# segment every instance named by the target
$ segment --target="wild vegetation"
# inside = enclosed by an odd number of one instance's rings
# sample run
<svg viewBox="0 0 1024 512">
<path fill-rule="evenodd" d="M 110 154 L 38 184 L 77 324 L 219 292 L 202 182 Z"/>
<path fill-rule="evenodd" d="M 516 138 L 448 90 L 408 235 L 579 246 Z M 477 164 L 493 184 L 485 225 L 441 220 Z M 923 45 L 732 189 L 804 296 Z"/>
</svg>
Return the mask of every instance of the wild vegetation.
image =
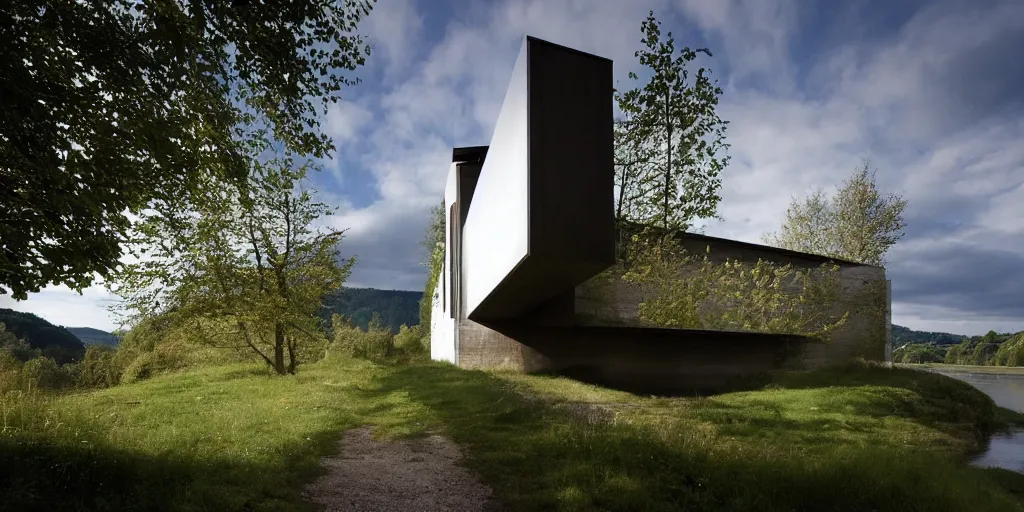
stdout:
<svg viewBox="0 0 1024 512">
<path fill-rule="evenodd" d="M 54 325 L 33 314 L 6 309 L 0 309 L 0 324 L 17 339 L 22 340 L 30 347 L 46 357 L 49 357 L 62 364 L 79 360 L 83 357 L 86 348 L 82 341 L 64 327 Z"/>
<path fill-rule="evenodd" d="M 705 48 L 678 47 L 671 31 L 662 36 L 661 25 L 652 11 L 641 24 L 643 48 L 634 53 L 639 63 L 650 76 L 631 89 L 615 93 L 615 100 L 623 116 L 616 121 L 615 136 L 616 158 L 616 218 L 620 223 L 628 221 L 648 225 L 657 225 L 666 230 L 685 230 L 691 228 L 695 219 L 715 217 L 720 199 L 721 173 L 728 164 L 725 134 L 728 123 L 720 118 L 715 109 L 722 91 L 708 68 L 700 67 L 693 75 L 690 68 L 700 53 L 711 58 L 711 52 Z M 639 81 L 639 75 L 630 72 L 630 80 Z"/>
<path fill-rule="evenodd" d="M 899 363 L 923 364 L 927 363 L 992 366 L 1024 366 L 1024 332 L 1016 333 L 999 333 L 992 331 L 980 336 L 964 336 L 945 333 L 921 332 L 893 325 L 893 361 Z"/>
<path fill-rule="evenodd" d="M 385 290 L 370 288 L 357 288 L 345 287 L 329 293 L 324 297 L 322 310 L 320 316 L 326 322 L 330 322 L 332 314 L 338 314 L 348 318 L 363 330 L 367 330 L 374 314 L 379 315 L 381 323 L 387 327 L 394 333 L 398 333 L 402 325 L 413 326 L 420 322 L 420 304 L 424 293 L 416 291 L 394 290 Z"/>
<path fill-rule="evenodd" d="M 686 252 L 675 237 L 652 237 L 648 234 L 633 235 L 628 251 L 622 279 L 642 286 L 643 300 L 639 305 L 639 315 L 642 320 L 655 325 L 677 328 L 747 331 L 800 335 L 827 340 L 831 333 L 844 324 L 850 312 L 834 308 L 842 293 L 836 265 L 824 264 L 815 269 L 803 270 L 762 260 L 749 265 L 739 261 L 714 262 L 706 254 L 699 257 Z"/>
<path fill-rule="evenodd" d="M 479 472 L 513 510 L 854 510 L 1019 511 L 1023 476 L 964 466 L 960 461 L 975 451 L 989 433 L 1021 420 L 967 385 L 938 375 L 865 365 L 816 372 L 780 375 L 762 389 L 703 398 L 648 398 L 586 385 L 564 378 L 470 371 L 435 363 L 398 364 L 354 358 L 332 347 L 324 360 L 308 365 L 295 375 L 275 376 L 270 367 L 243 363 L 202 366 L 104 390 L 69 395 L 7 394 L 0 400 L 4 427 L 0 435 L 0 491 L 11 508 L 118 510 L 131 506 L 151 510 L 306 510 L 301 486 L 318 472 L 319 457 L 333 453 L 340 431 L 369 422 L 386 438 L 441 431 L 464 447 L 469 466 Z"/>
<path fill-rule="evenodd" d="M 138 2 L 130 12 L 110 1 L 41 8 L 31 1 L 19 0 L 1 9 L 12 23 L 0 35 L 26 34 L 10 52 L 10 79 L 0 83 L 4 120 L 40 119 L 39 124 L 0 125 L 0 189 L 12 191 L 1 206 L 14 215 L 0 220 L 0 291 L 20 298 L 52 282 L 80 289 L 99 277 L 122 298 L 127 328 L 116 347 L 82 344 L 67 331 L 18 313 L 0 311 L 0 490 L 12 510 L 306 510 L 302 490 L 346 428 L 371 423 L 385 437 L 440 431 L 465 448 L 467 460 L 514 510 L 967 510 L 1020 511 L 1024 476 L 963 465 L 992 433 L 1024 422 L 966 384 L 938 375 L 859 363 L 810 372 L 782 372 L 751 381 L 749 391 L 702 398 L 652 398 L 594 387 L 560 377 L 474 371 L 428 362 L 430 310 L 444 261 L 444 206 L 432 209 L 422 255 L 428 273 L 416 323 L 395 319 L 408 314 L 408 303 L 342 288 L 355 261 L 339 257 L 343 233 L 327 221 L 334 209 L 320 202 L 305 178 L 333 150 L 317 123 L 370 51 L 355 30 L 372 5 L 371 1 L 266 3 L 256 11 L 243 4 Z M 707 49 L 678 48 L 651 13 L 641 25 L 644 47 L 636 55 L 651 77 L 615 97 L 624 116 L 616 125 L 617 219 L 678 232 L 717 215 L 721 173 L 727 165 L 725 126 L 714 110 L 722 93 L 706 68 L 687 69 Z M 837 292 L 833 265 L 805 271 L 761 262 L 713 264 L 647 232 L 629 244 L 620 275 L 654 291 L 639 307 L 649 321 L 675 327 L 735 328 L 826 337 L 846 316 L 826 308 Z M 834 256 L 878 263 L 902 226 L 900 200 L 894 199 L 882 220 L 867 214 L 884 202 L 865 172 L 841 190 L 830 211 L 819 196 L 790 215 L 778 241 Z M 969 350 L 1000 361 L 1020 361 L 1017 341 L 992 348 L 994 337 Z M 818 246 L 806 240 L 805 218 L 842 241 Z M 64 343 L 73 355 L 46 352 Z"/>
<path fill-rule="evenodd" d="M 211 180 L 245 181 L 252 169 L 246 145 L 250 134 L 265 130 L 287 151 L 323 159 L 334 151 L 332 139 L 318 128 L 330 105 L 338 101 L 344 88 L 358 81 L 351 73 L 364 64 L 370 48 L 356 30 L 374 4 L 373 0 L 326 2 L 268 0 L 258 10 L 243 2 L 122 2 L 107 0 L 53 4 L 30 0 L 11 0 L 0 6 L 0 40 L 7 41 L 0 94 L 0 206 L 0 240 L 0 292 L 20 299 L 48 284 L 64 284 L 78 291 L 117 272 L 134 216 L 173 215 L 188 211 L 194 195 L 204 193 Z"/>
<path fill-rule="evenodd" d="M 786 218 L 779 232 L 766 234 L 764 238 L 765 242 L 773 246 L 873 265 L 882 266 L 886 252 L 903 236 L 905 225 L 903 214 L 907 204 L 907 200 L 897 194 L 882 194 L 876 185 L 875 172 L 870 166 L 870 162 L 865 162 L 830 196 L 826 196 L 823 190 L 819 189 L 802 200 L 794 199 L 786 213 Z"/>
</svg>

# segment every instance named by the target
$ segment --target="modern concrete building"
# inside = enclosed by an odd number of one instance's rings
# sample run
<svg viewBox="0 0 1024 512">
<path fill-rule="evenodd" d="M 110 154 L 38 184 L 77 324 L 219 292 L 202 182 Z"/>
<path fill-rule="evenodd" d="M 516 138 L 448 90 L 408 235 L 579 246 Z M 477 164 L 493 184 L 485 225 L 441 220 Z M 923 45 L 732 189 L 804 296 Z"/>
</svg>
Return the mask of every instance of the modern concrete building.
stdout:
<svg viewBox="0 0 1024 512">
<path fill-rule="evenodd" d="M 665 392 L 722 387 L 735 379 L 782 367 L 811 367 L 854 357 L 882 360 L 888 358 L 889 315 L 853 315 L 829 344 L 814 343 L 800 337 L 743 332 L 667 329 L 643 325 L 636 314 L 642 297 L 638 289 L 620 280 L 602 288 L 601 300 L 595 299 L 596 276 L 616 263 L 617 241 L 613 207 L 613 152 L 612 61 L 533 38 L 525 37 L 489 146 L 455 148 L 445 191 L 446 225 L 446 255 L 433 300 L 430 356 L 468 368 L 506 367 L 526 371 L 555 371 L 619 387 Z M 694 234 L 678 234 L 687 250 L 710 254 L 712 258 L 756 262 L 759 258 L 809 268 L 830 260 L 824 257 Z M 883 268 L 838 261 L 845 297 L 851 306 L 866 286 L 883 282 L 888 305 L 888 288 Z M 865 343 L 866 333 L 873 333 L 874 342 Z"/>
</svg>

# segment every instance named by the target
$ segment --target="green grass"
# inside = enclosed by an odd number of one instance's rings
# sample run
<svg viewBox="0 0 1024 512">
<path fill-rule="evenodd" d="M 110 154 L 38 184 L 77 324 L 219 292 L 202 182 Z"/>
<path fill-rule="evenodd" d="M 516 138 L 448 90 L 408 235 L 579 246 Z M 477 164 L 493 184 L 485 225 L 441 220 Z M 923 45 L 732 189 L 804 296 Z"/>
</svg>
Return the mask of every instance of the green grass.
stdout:
<svg viewBox="0 0 1024 512">
<path fill-rule="evenodd" d="M 319 457 L 333 453 L 342 430 L 359 424 L 377 424 L 380 436 L 404 436 L 439 430 L 464 446 L 467 460 L 514 510 L 733 510 L 1020 511 L 1024 475 L 965 467 L 962 462 L 990 432 L 1021 421 L 1020 416 L 997 410 L 985 396 L 959 381 L 924 372 L 856 365 L 832 371 L 780 375 L 765 390 L 696 398 L 650 398 L 594 387 L 563 378 L 460 370 L 443 364 L 386 365 L 338 357 L 303 369 L 297 376 L 276 377 L 246 365 L 210 367 L 112 389 L 47 399 L 2 401 L 4 430 L 0 437 L 0 492 L 10 509 L 68 510 L 304 510 L 300 488 L 317 474 Z"/>
</svg>

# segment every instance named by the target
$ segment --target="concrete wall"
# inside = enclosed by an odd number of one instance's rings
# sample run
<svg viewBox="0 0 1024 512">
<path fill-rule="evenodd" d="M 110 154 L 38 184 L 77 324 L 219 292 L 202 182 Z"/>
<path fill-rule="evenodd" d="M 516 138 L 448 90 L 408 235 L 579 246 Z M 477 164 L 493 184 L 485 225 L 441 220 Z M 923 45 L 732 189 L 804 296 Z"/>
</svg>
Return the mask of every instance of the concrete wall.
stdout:
<svg viewBox="0 0 1024 512">
<path fill-rule="evenodd" d="M 842 298 L 835 310 L 850 312 L 845 324 L 833 332 L 829 343 L 807 343 L 802 351 L 790 352 L 791 359 L 786 363 L 795 367 L 811 368 L 858 357 L 884 362 L 891 351 L 889 340 L 890 320 L 889 284 L 885 277 L 884 269 L 879 267 L 841 263 L 839 271 Z M 645 291 L 638 285 L 623 281 L 614 269 L 575 287 L 575 308 L 577 323 L 588 326 L 645 326 L 639 317 L 638 306 L 645 298 Z M 707 255 L 712 261 L 720 263 L 727 259 L 753 263 L 761 259 L 805 269 L 818 267 L 825 259 L 818 256 L 776 252 L 772 249 L 697 236 L 685 238 L 682 245 L 692 254 Z"/>
<path fill-rule="evenodd" d="M 744 387 L 759 376 L 782 367 L 801 350 L 803 339 L 750 333 L 640 328 L 531 325 L 520 322 L 486 326 L 464 319 L 460 324 L 459 362 L 463 368 L 494 368 L 536 372 L 554 372 L 592 383 L 643 393 L 683 393 L 724 391 Z"/>
<path fill-rule="evenodd" d="M 457 363 L 456 336 L 457 336 L 456 321 L 450 313 L 450 297 L 452 284 L 450 268 L 451 260 L 449 250 L 452 246 L 449 232 L 446 228 L 445 241 L 446 250 L 439 279 L 432 300 L 431 323 L 431 359 Z M 453 163 L 450 168 L 446 183 L 444 205 L 446 226 L 450 226 L 452 221 L 450 217 L 451 206 L 455 203 L 457 188 L 457 163 Z"/>
</svg>

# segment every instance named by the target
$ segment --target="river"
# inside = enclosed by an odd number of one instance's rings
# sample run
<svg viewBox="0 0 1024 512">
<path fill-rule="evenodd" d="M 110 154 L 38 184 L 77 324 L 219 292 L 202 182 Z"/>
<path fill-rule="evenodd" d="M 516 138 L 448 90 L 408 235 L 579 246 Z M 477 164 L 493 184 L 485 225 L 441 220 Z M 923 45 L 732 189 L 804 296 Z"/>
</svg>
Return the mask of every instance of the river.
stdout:
<svg viewBox="0 0 1024 512">
<path fill-rule="evenodd" d="M 1024 413 L 1024 370 L 1017 368 L 955 366 L 950 365 L 941 367 L 933 366 L 926 369 L 967 382 L 991 397 L 996 404 L 1002 407 Z M 998 467 L 1024 473 L 1024 432 L 1019 431 L 1011 434 L 1001 434 L 993 436 L 986 452 L 971 461 L 975 466 Z"/>
</svg>

